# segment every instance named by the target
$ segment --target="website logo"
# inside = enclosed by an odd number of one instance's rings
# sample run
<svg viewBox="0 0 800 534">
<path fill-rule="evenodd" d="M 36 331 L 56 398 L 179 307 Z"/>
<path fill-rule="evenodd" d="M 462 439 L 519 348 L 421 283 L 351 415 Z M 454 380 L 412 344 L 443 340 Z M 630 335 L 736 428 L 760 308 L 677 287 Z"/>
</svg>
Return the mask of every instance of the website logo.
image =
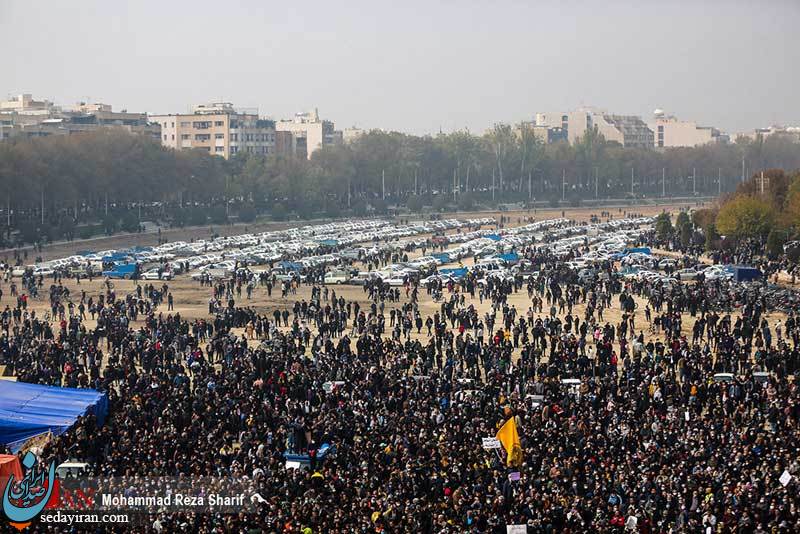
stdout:
<svg viewBox="0 0 800 534">
<path fill-rule="evenodd" d="M 22 479 L 18 481 L 11 475 L 5 488 L 3 495 L 2 507 L 12 526 L 21 531 L 32 523 L 30 522 L 41 513 L 47 504 L 54 489 L 55 475 L 55 462 L 51 462 L 47 471 L 38 464 L 36 456 L 31 452 L 27 452 L 22 462 L 26 471 Z"/>
</svg>

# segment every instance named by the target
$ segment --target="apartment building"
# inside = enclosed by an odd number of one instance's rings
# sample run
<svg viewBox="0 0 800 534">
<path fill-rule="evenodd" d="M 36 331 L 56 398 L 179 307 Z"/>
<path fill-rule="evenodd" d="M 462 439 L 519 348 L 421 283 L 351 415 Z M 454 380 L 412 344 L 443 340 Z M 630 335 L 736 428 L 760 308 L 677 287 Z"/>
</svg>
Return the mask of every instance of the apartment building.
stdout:
<svg viewBox="0 0 800 534">
<path fill-rule="evenodd" d="M 672 115 L 667 115 L 662 109 L 656 109 L 652 120 L 649 126 L 654 133 L 654 143 L 656 148 L 683 147 L 695 147 L 714 142 L 723 142 L 726 138 L 716 128 L 699 126 L 694 122 L 680 120 Z"/>
<path fill-rule="evenodd" d="M 146 113 L 130 113 L 125 110 L 114 112 L 111 105 L 100 103 L 88 104 L 80 101 L 72 110 L 64 110 L 46 100 L 40 101 L 34 100 L 30 94 L 23 94 L 12 99 L 0 102 L 0 139 L 15 137 L 43 137 L 53 135 L 66 135 L 105 128 L 121 128 L 130 132 L 160 138 L 160 126 L 149 123 Z"/>
<path fill-rule="evenodd" d="M 265 155 L 274 154 L 276 145 L 276 134 L 275 121 L 259 118 L 257 111 L 244 111 L 236 110 L 231 102 L 217 102 L 196 106 L 191 114 L 150 115 L 150 120 L 161 125 L 161 141 L 163 145 L 177 150 L 198 149 L 227 159 L 239 153 L 251 153 Z"/>
<path fill-rule="evenodd" d="M 536 127 L 556 129 L 557 134 L 552 137 L 559 140 L 565 138 L 572 145 L 583 137 L 586 132 L 593 129 L 600 133 L 609 141 L 615 141 L 627 147 L 653 147 L 653 133 L 645 122 L 638 116 L 616 115 L 594 108 L 580 108 L 574 111 L 562 112 L 544 112 L 536 114 L 534 123 Z"/>
<path fill-rule="evenodd" d="M 296 155 L 310 158 L 313 153 L 324 146 L 342 143 L 343 135 L 341 131 L 336 131 L 333 122 L 320 119 L 316 107 L 313 111 L 296 113 L 292 120 L 278 120 L 275 127 L 277 131 L 289 132 L 295 137 Z"/>
</svg>

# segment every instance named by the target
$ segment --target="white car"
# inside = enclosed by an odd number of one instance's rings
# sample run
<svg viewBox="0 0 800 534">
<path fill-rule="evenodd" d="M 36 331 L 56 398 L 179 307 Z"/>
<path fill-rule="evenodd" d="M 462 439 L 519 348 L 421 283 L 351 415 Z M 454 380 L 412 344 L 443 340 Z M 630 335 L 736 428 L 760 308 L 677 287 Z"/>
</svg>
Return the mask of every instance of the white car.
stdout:
<svg viewBox="0 0 800 534">
<path fill-rule="evenodd" d="M 172 272 L 167 270 L 163 270 L 160 274 L 158 269 L 150 269 L 142 274 L 141 278 L 145 280 L 172 280 L 174 277 Z"/>
</svg>

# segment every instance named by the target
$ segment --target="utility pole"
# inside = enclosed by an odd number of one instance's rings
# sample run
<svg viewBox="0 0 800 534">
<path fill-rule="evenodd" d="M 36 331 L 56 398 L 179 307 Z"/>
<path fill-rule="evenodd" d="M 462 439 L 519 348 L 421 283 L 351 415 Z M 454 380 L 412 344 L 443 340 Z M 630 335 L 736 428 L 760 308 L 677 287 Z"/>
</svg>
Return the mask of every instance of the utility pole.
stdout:
<svg viewBox="0 0 800 534">
<path fill-rule="evenodd" d="M 529 171 L 528 190 L 529 196 L 528 194 L 529 200 L 532 198 L 532 173 L 533 172 Z"/>
<path fill-rule="evenodd" d="M 382 200 L 385 200 L 385 170 L 382 170 Z"/>
<path fill-rule="evenodd" d="M 696 196 L 696 168 L 693 168 L 693 196 Z"/>
<path fill-rule="evenodd" d="M 665 197 L 665 169 L 666 168 L 662 167 L 662 197 Z"/>
<path fill-rule="evenodd" d="M 565 169 L 563 169 L 562 172 L 562 201 L 565 200 Z"/>
<path fill-rule="evenodd" d="M 742 170 L 741 181 L 744 182 L 745 180 L 745 158 L 743 155 L 742 160 Z"/>
</svg>

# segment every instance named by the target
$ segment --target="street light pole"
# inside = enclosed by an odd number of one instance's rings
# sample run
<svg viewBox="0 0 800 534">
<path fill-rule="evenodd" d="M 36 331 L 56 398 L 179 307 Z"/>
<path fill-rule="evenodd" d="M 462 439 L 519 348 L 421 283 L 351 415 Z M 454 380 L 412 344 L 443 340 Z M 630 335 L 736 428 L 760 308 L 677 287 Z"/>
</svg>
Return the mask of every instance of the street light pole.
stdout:
<svg viewBox="0 0 800 534">
<path fill-rule="evenodd" d="M 631 195 L 633 199 L 634 197 L 634 169 L 632 166 L 631 171 Z"/>
</svg>

